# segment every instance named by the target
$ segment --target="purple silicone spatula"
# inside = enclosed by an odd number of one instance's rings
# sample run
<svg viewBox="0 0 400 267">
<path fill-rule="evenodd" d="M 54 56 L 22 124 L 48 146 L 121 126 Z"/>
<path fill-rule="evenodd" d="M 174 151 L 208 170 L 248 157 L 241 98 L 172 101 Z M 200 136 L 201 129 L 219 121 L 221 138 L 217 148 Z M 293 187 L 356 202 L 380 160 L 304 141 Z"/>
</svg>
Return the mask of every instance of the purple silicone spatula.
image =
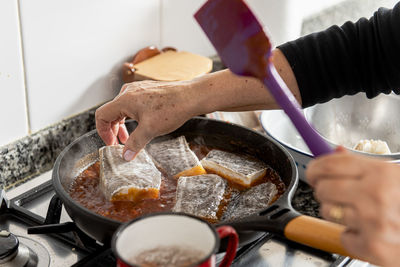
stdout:
<svg viewBox="0 0 400 267">
<path fill-rule="evenodd" d="M 309 148 L 312 153 L 316 156 L 333 152 L 333 150 L 326 142 L 312 127 L 306 120 L 297 101 L 277 72 L 274 66 L 270 61 L 271 55 L 271 45 L 268 38 L 257 19 L 245 3 L 241 0 L 208 0 L 194 16 L 216 49 L 224 64 L 235 74 L 245 76 L 252 76 L 260 79 L 269 90 L 272 95 L 291 120 Z"/>
</svg>

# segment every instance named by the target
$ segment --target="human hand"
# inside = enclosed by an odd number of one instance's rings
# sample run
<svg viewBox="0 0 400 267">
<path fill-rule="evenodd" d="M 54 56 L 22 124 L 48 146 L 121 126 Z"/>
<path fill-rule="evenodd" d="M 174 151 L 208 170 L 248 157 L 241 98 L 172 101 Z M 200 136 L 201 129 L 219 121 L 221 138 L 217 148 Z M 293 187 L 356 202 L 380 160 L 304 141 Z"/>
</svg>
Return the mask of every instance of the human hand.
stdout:
<svg viewBox="0 0 400 267">
<path fill-rule="evenodd" d="M 316 197 L 321 203 L 320 213 L 325 219 L 344 224 L 347 228 L 342 237 L 342 244 L 349 253 L 372 263 L 385 266 L 398 266 L 398 254 L 400 250 L 400 166 L 392 163 L 351 153 L 341 148 L 336 153 L 320 157 L 309 163 L 306 173 L 310 185 L 314 187 Z"/>
<path fill-rule="evenodd" d="M 126 84 L 122 88 L 120 94 L 111 101 L 105 104 L 96 110 L 96 127 L 99 135 L 107 145 L 118 144 L 118 138 L 125 146 L 123 153 L 124 158 L 128 161 L 133 159 L 137 152 L 141 149 L 153 138 L 170 132 L 176 129 L 193 116 L 197 115 L 189 104 L 195 101 L 187 89 L 189 84 L 188 82 L 168 82 L 142 81 Z M 129 135 L 124 124 L 126 118 L 132 118 L 138 122 L 137 128 Z"/>
<path fill-rule="evenodd" d="M 176 129 L 193 116 L 210 113 L 216 111 L 244 111 L 262 109 L 274 109 L 278 107 L 276 102 L 258 79 L 238 76 L 226 69 L 198 77 L 190 81 L 167 82 L 145 81 L 130 83 L 123 86 L 119 95 L 113 100 L 100 107 L 96 112 L 96 127 L 99 135 L 107 145 L 118 144 L 118 140 L 125 144 L 123 153 L 126 160 L 132 160 L 136 153 L 141 149 L 153 138 L 170 132 Z M 296 80 L 290 66 L 282 52 L 277 49 L 274 52 L 273 62 L 280 75 L 301 104 L 301 99 Z M 138 126 L 130 136 L 124 126 L 125 118 L 132 118 L 138 122 Z"/>
</svg>

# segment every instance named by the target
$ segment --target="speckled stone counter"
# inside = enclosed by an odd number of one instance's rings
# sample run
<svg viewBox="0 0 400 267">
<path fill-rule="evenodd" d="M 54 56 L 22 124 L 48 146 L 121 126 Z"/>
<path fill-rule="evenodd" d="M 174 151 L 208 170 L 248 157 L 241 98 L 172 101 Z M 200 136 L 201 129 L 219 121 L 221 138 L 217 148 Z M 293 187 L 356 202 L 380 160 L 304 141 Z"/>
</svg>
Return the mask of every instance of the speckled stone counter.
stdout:
<svg viewBox="0 0 400 267">
<path fill-rule="evenodd" d="M 83 134 L 95 128 L 95 123 L 94 116 L 95 108 L 92 109 L 48 127 L 38 132 L 7 145 L 0 148 L 0 188 L 10 188 L 51 169 L 59 153 L 70 143 Z"/>
</svg>

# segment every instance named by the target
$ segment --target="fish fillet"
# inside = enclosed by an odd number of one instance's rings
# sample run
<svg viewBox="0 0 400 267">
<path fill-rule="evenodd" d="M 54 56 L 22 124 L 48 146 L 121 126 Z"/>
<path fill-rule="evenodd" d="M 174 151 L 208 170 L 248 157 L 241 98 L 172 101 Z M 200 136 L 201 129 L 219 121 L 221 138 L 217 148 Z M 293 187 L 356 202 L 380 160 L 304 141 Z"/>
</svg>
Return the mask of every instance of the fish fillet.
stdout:
<svg viewBox="0 0 400 267">
<path fill-rule="evenodd" d="M 181 135 L 180 137 L 163 141 L 148 144 L 146 148 L 148 152 L 163 170 L 165 170 L 168 175 L 177 178 L 181 176 L 191 176 L 205 174 L 206 172 L 197 157 L 191 149 L 190 149 L 185 137 Z"/>
<path fill-rule="evenodd" d="M 243 192 L 230 202 L 223 216 L 222 215 L 222 220 L 234 220 L 238 219 L 243 218 L 256 213 L 268 207 L 278 192 L 278 191 L 274 183 L 267 182 L 262 184 L 255 186 L 244 192 Z"/>
<path fill-rule="evenodd" d="M 176 194 L 176 203 L 172 210 L 175 212 L 181 212 L 191 214 L 206 219 L 214 221 L 218 220 L 217 215 L 218 210 L 227 188 L 227 181 L 217 175 L 211 174 L 205 174 L 207 175 L 189 176 L 183 176 L 178 179 L 178 182 Z"/>
<path fill-rule="evenodd" d="M 248 188 L 256 181 L 264 176 L 268 167 L 265 163 L 255 158 L 248 155 L 241 155 L 224 151 L 214 149 L 210 151 L 204 159 L 202 159 L 201 163 L 206 170 L 210 172 L 215 173 L 228 180 L 232 182 L 240 185 L 244 187 Z"/>
<path fill-rule="evenodd" d="M 145 150 L 141 150 L 135 158 L 135 159 L 129 162 L 125 161 L 122 157 L 123 145 L 116 145 L 114 146 L 106 146 L 99 149 L 100 159 L 100 187 L 108 200 L 113 201 L 130 201 L 137 202 L 143 199 L 158 198 L 161 182 L 161 173 L 156 167 L 151 159 Z"/>
</svg>

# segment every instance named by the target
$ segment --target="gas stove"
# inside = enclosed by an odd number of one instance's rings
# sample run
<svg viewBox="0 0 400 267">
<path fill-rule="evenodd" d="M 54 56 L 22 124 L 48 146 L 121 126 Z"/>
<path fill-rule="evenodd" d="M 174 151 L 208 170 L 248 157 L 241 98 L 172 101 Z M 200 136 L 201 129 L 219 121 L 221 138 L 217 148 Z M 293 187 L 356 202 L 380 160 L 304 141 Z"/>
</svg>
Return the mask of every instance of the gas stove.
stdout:
<svg viewBox="0 0 400 267">
<path fill-rule="evenodd" d="M 62 207 L 62 203 L 55 194 L 50 179 L 50 171 L 35 181 L 38 185 L 34 187 L 28 184 L 6 193 L 13 197 L 8 200 L 3 190 L 1 194 L 0 219 L 0 267 L 14 267 L 19 266 L 31 267 L 36 266 L 40 267 L 55 266 L 83 266 L 88 267 L 115 266 L 116 262 L 111 250 L 108 246 L 99 243 L 89 237 L 79 230 Z M 275 237 L 271 234 L 266 233 L 252 243 L 238 249 L 237 254 L 232 266 L 316 266 L 320 267 L 325 266 L 368 266 L 368 264 L 352 260 L 348 258 L 324 252 L 300 245 L 281 238 Z M 217 254 L 217 261 L 222 260 L 223 254 Z"/>
</svg>

